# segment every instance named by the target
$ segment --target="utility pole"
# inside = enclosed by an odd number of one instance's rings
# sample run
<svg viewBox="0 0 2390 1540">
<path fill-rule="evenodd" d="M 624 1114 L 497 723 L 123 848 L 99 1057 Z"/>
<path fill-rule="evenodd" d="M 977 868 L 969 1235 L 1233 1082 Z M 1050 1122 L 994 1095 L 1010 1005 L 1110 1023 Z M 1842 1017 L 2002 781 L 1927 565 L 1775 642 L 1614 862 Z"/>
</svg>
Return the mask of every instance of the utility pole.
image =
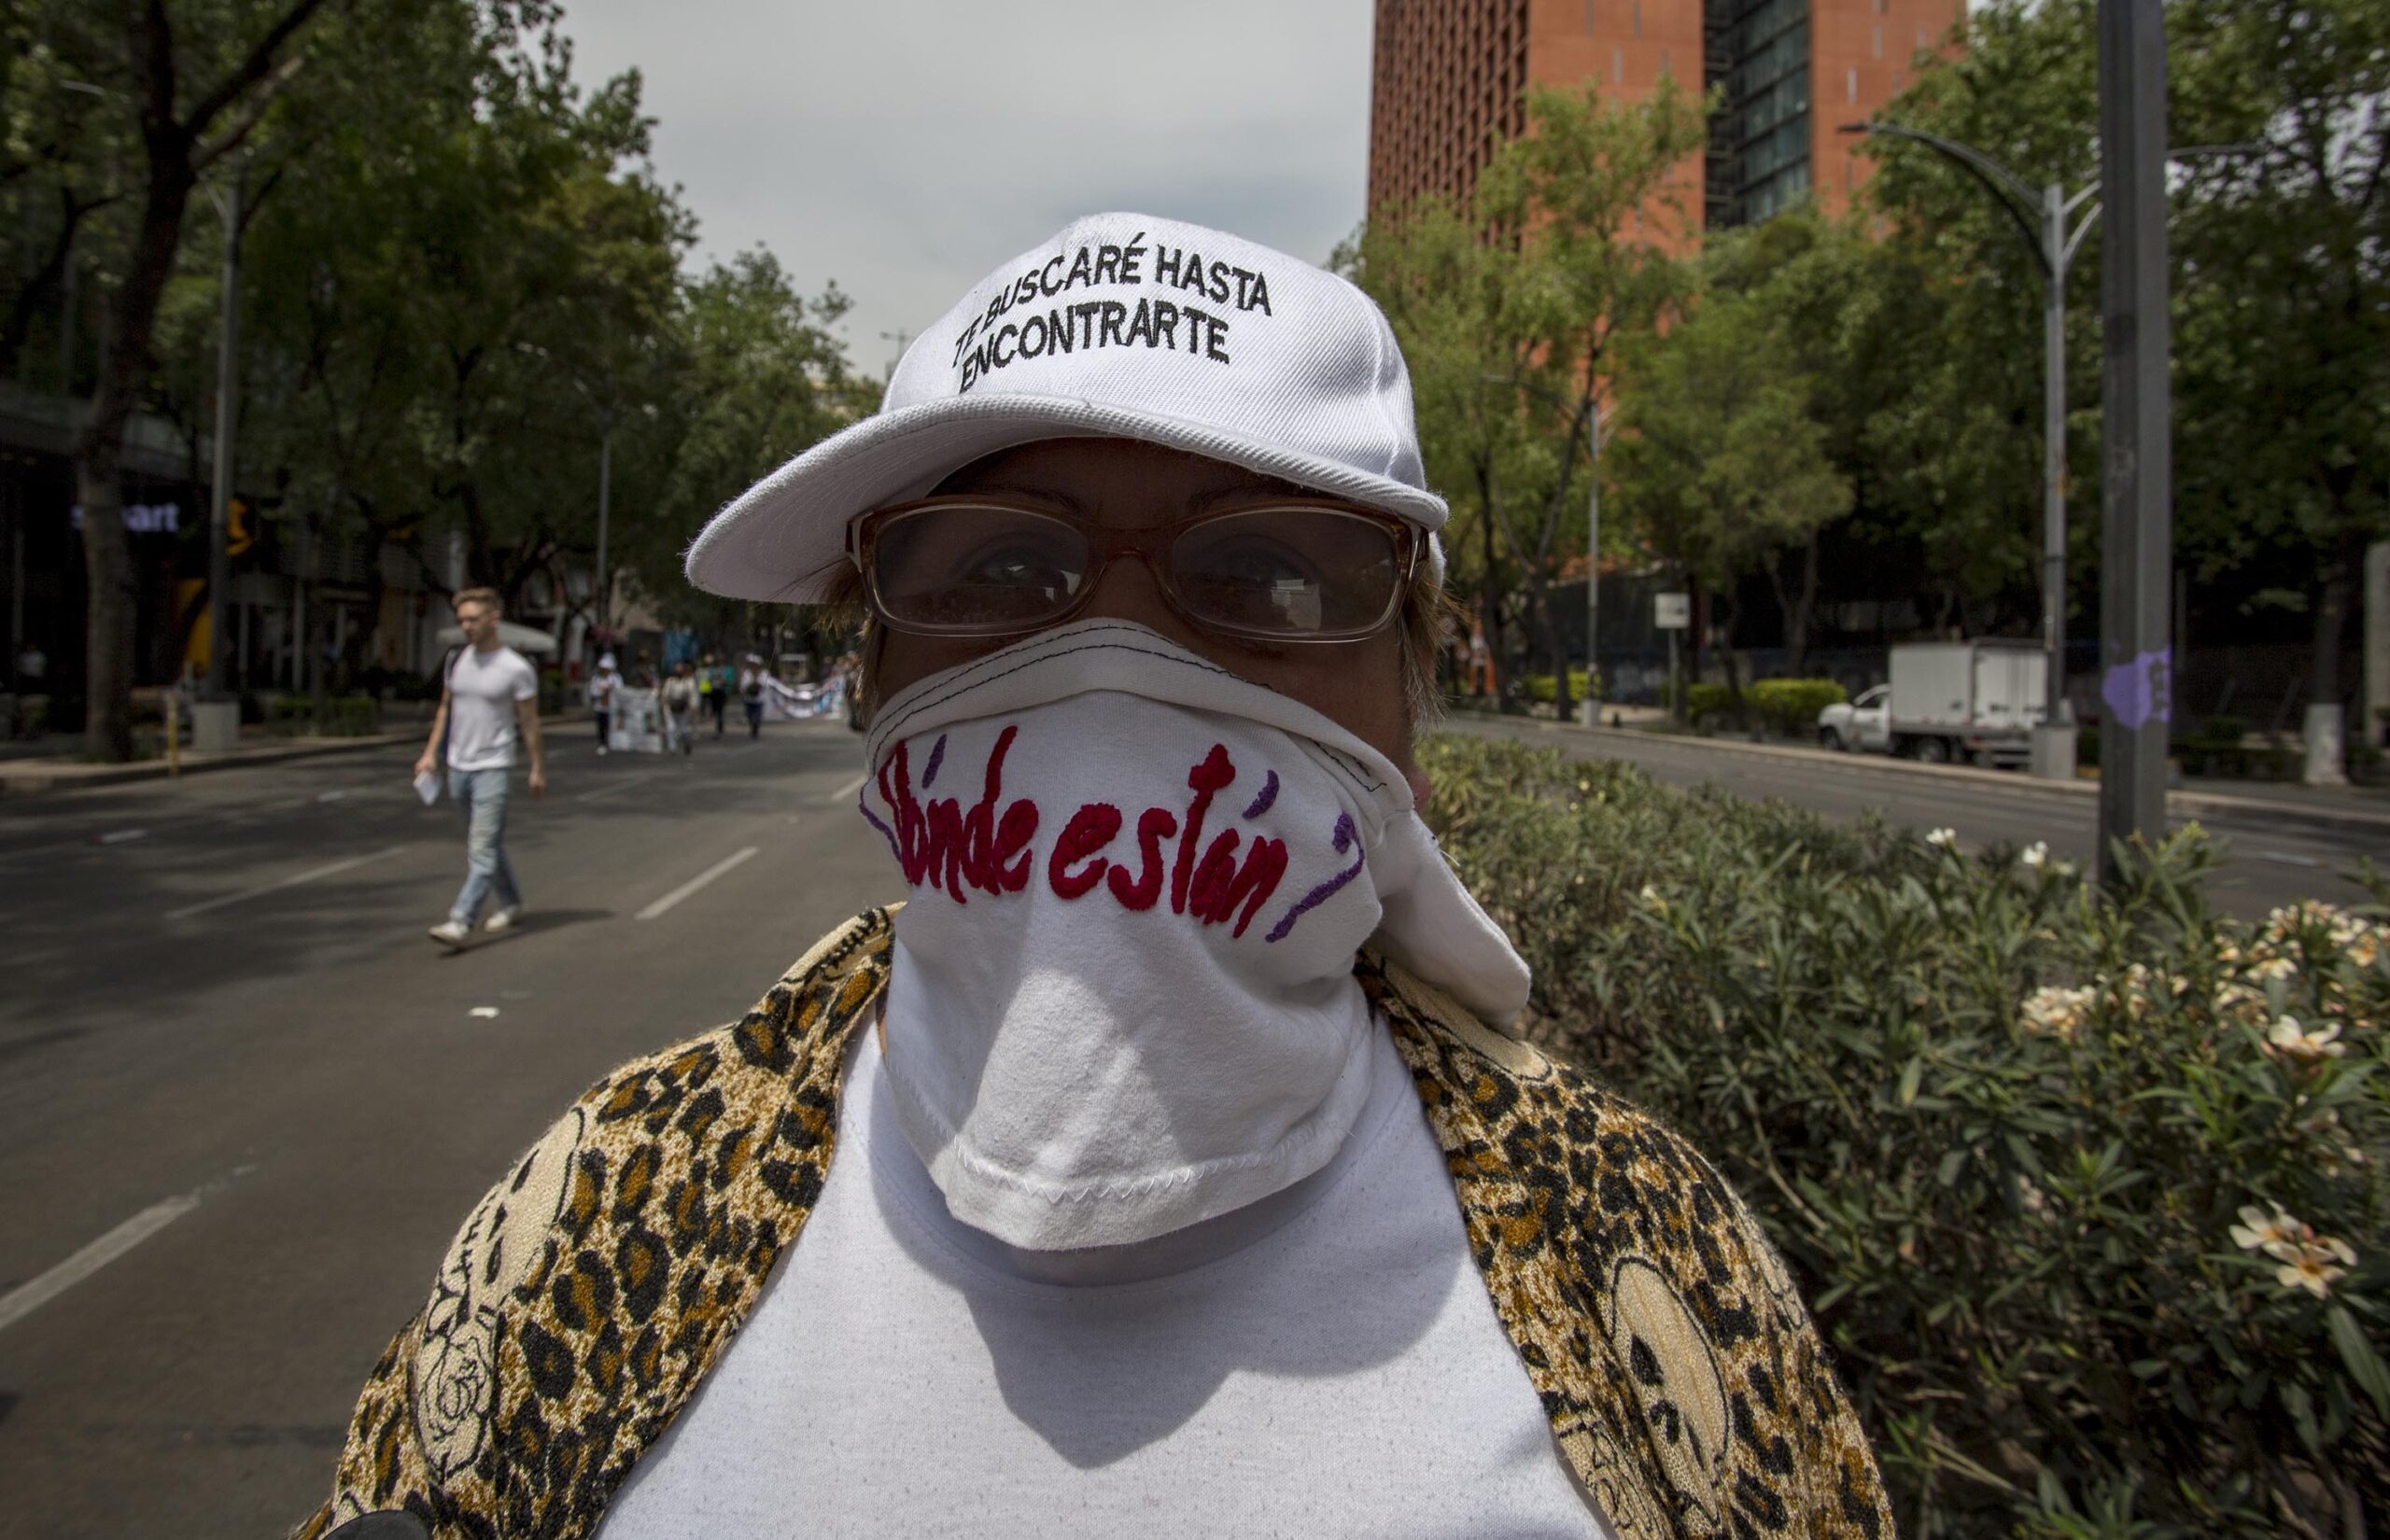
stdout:
<svg viewBox="0 0 2390 1540">
<path fill-rule="evenodd" d="M 229 504 L 232 495 L 236 445 L 238 374 L 239 272 L 244 169 L 237 157 L 229 189 L 216 203 L 223 224 L 218 382 L 214 433 L 208 566 L 208 640 L 205 688 L 208 699 L 221 699 L 226 688 L 225 646 L 226 591 L 229 586 Z"/>
<path fill-rule="evenodd" d="M 600 483 L 598 497 L 598 523 L 597 542 L 594 602 L 598 629 L 601 634 L 607 629 L 609 619 L 608 550 L 610 526 L 611 448 L 614 428 L 614 413 L 610 405 L 601 420 Z M 601 638 L 600 650 L 606 645 Z"/>
<path fill-rule="evenodd" d="M 2098 14 L 2101 152 L 2110 229 L 2102 260 L 2103 435 L 2100 866 L 2103 885 L 2119 880 L 2118 846 L 2138 840 L 2153 843 L 2165 833 L 2167 751 L 2173 684 L 2170 606 L 2172 547 L 2166 84 L 2162 0 L 2100 0 Z"/>
<path fill-rule="evenodd" d="M 1590 481 L 1587 556 L 1587 687 L 1582 708 L 1584 726 L 1598 727 L 1600 697 L 1598 665 L 1598 565 L 1600 520 L 1599 469 L 1603 424 L 1610 413 L 1596 406 L 1591 414 L 1589 428 Z"/>
</svg>

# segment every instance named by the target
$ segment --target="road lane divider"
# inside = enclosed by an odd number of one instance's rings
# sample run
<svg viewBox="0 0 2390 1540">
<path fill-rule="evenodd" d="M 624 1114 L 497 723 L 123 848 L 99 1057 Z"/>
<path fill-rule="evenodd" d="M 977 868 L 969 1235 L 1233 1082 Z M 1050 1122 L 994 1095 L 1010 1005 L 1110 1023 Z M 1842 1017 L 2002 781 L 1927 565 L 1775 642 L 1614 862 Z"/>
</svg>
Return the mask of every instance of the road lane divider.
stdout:
<svg viewBox="0 0 2390 1540">
<path fill-rule="evenodd" d="M 643 921 L 657 917 L 756 855 L 760 847 L 751 846 L 740 849 L 636 913 L 635 918 Z"/>
<path fill-rule="evenodd" d="M 400 853 L 401 847 L 392 847 L 307 870 L 263 885 L 193 903 L 169 912 L 165 917 L 168 920 L 185 919 L 223 907 L 337 875 Z"/>
<path fill-rule="evenodd" d="M 155 1203 L 91 1242 L 52 1267 L 0 1297 L 0 1332 L 6 1329 L 100 1270 L 201 1204 L 204 1189 Z"/>
<path fill-rule="evenodd" d="M 835 803 L 842 802 L 859 791 L 870 777 L 866 775 L 858 777 L 830 793 L 829 800 Z"/>
</svg>

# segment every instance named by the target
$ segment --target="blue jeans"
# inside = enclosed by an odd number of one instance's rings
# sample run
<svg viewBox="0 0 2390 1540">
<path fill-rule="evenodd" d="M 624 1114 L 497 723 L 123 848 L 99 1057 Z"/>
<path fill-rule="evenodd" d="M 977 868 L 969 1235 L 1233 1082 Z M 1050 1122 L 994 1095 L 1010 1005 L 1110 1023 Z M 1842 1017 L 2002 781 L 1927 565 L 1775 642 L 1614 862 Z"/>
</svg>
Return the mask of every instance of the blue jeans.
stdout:
<svg viewBox="0 0 2390 1540">
<path fill-rule="evenodd" d="M 485 901 L 494 890 L 500 908 L 518 907 L 522 899 L 502 844 L 510 772 L 503 768 L 469 771 L 451 768 L 448 773 L 448 791 L 466 819 L 468 875 L 450 911 L 451 920 L 469 928 L 476 922 Z"/>
</svg>

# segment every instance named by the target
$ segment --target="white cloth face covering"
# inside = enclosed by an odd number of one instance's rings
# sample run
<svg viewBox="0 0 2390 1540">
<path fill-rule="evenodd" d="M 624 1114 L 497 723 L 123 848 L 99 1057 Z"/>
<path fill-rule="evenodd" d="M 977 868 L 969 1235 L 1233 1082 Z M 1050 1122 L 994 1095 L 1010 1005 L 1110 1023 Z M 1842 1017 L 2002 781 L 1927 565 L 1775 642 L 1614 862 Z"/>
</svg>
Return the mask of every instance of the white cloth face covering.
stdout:
<svg viewBox="0 0 2390 1540">
<path fill-rule="evenodd" d="M 1027 1250 L 1132 1244 L 1230 1211 L 1302 1180 L 1334 1155 L 1366 1100 L 1371 1015 L 1351 967 L 1369 939 L 1491 1020 L 1507 1023 L 1525 1002 L 1527 970 L 1437 853 L 1398 766 L 1326 717 L 1124 621 L 1093 621 L 1047 632 L 911 685 L 876 714 L 860 811 L 884 835 L 914 895 L 897 917 L 886 1018 L 887 1066 L 897 1118 L 957 1219 Z"/>
</svg>

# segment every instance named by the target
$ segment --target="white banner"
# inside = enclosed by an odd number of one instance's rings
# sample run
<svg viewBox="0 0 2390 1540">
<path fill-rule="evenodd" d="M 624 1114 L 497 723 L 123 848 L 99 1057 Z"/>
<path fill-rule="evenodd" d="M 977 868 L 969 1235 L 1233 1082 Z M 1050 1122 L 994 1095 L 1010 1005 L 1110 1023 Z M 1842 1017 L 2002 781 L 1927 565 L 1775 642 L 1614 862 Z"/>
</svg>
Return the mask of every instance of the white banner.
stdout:
<svg viewBox="0 0 2390 1540">
<path fill-rule="evenodd" d="M 615 690 L 610 727 L 609 747 L 615 751 L 660 753 L 665 749 L 657 691 L 619 686 Z"/>
</svg>

